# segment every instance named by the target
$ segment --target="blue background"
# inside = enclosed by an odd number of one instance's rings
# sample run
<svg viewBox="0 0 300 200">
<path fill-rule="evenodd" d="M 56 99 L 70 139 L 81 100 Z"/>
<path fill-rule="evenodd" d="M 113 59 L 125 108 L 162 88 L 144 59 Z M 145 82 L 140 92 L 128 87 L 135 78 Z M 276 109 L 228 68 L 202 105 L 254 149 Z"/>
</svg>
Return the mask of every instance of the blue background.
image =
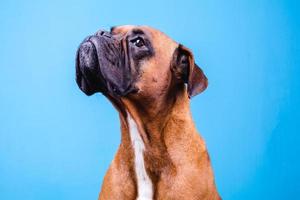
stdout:
<svg viewBox="0 0 300 200">
<path fill-rule="evenodd" d="M 277 0 L 225 1 L 218 0 L 200 1 L 123 1 L 0 1 L 0 146 L 0 200 L 22 199 L 27 200 L 39 200 L 97 199 L 103 177 L 112 159 L 120 141 L 118 114 L 100 93 L 88 98 L 78 88 L 75 82 L 75 70 L 74 63 L 76 49 L 84 37 L 100 28 L 108 28 L 113 25 L 132 24 L 145 24 L 158 28 L 193 50 L 197 63 L 201 65 L 209 79 L 210 85 L 204 93 L 192 99 L 192 110 L 194 119 L 199 130 L 206 141 L 211 157 L 218 189 L 223 199 L 235 200 L 246 199 L 299 199 L 300 187 L 299 135 L 300 101 L 300 9 L 298 1 Z"/>
</svg>

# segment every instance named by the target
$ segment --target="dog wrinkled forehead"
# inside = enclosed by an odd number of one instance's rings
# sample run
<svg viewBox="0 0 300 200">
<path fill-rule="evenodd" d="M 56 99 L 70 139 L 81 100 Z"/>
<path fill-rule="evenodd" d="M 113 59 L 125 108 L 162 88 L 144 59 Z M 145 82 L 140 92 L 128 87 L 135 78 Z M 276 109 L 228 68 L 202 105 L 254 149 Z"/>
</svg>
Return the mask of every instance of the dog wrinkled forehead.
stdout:
<svg viewBox="0 0 300 200">
<path fill-rule="evenodd" d="M 123 25 L 121 26 L 112 26 L 110 30 L 112 34 L 118 34 L 125 35 L 131 33 L 131 32 L 139 30 L 143 32 L 149 36 L 154 40 L 157 42 L 169 43 L 177 45 L 179 44 L 173 40 L 164 33 L 159 30 L 149 26 L 143 26 L 145 25 L 140 26 L 130 25 Z"/>
<path fill-rule="evenodd" d="M 124 34 L 128 33 L 128 32 L 138 26 L 130 25 L 123 25 L 121 26 L 115 26 L 111 27 L 111 33 L 116 34 Z"/>
</svg>

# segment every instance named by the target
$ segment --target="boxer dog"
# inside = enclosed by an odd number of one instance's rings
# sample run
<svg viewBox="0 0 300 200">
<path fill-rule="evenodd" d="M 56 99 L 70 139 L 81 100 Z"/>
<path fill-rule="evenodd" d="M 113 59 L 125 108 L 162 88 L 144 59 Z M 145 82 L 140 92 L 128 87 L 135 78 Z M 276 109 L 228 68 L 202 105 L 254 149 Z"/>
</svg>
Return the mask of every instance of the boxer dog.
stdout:
<svg viewBox="0 0 300 200">
<path fill-rule="evenodd" d="M 91 95 L 99 91 L 110 100 L 119 113 L 121 128 L 121 144 L 105 176 L 99 198 L 101 200 L 220 200 L 214 181 L 213 173 L 208 153 L 204 141 L 197 131 L 193 122 L 190 110 L 190 98 L 200 93 L 206 89 L 208 82 L 202 70 L 195 64 L 192 52 L 184 46 L 174 41 L 158 30 L 145 26 L 137 26 L 127 25 L 114 27 L 109 31 L 100 31 L 88 37 L 81 43 L 77 52 L 76 65 L 76 80 L 79 87 L 87 95 Z"/>
</svg>

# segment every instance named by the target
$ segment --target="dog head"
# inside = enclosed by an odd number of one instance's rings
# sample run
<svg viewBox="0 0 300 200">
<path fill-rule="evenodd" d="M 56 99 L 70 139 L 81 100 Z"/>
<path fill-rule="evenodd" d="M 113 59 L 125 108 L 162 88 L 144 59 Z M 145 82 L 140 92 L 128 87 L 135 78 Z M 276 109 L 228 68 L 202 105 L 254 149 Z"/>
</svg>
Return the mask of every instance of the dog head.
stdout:
<svg viewBox="0 0 300 200">
<path fill-rule="evenodd" d="M 91 95 L 97 92 L 101 92 L 108 97 L 115 99 L 119 99 L 125 97 L 148 99 L 155 100 L 155 97 L 166 94 L 171 91 L 176 91 L 177 87 L 187 84 L 188 97 L 194 96 L 206 89 L 207 85 L 207 78 L 199 67 L 195 64 L 192 52 L 187 48 L 171 39 L 163 33 L 155 29 L 145 26 L 135 26 L 127 25 L 125 26 L 112 27 L 110 31 L 99 31 L 93 35 L 86 38 L 80 45 L 77 52 L 76 63 L 76 81 L 81 90 L 87 95 Z"/>
</svg>

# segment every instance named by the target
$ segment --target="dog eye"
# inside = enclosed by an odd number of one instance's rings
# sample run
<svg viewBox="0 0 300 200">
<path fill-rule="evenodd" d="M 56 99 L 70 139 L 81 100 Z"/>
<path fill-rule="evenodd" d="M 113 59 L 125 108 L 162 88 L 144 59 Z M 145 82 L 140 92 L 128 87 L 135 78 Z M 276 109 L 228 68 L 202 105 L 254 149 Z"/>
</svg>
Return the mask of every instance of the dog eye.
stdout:
<svg viewBox="0 0 300 200">
<path fill-rule="evenodd" d="M 144 46 L 145 44 L 144 40 L 140 37 L 136 37 L 138 38 L 131 40 L 131 41 L 135 46 L 140 47 Z"/>
</svg>

